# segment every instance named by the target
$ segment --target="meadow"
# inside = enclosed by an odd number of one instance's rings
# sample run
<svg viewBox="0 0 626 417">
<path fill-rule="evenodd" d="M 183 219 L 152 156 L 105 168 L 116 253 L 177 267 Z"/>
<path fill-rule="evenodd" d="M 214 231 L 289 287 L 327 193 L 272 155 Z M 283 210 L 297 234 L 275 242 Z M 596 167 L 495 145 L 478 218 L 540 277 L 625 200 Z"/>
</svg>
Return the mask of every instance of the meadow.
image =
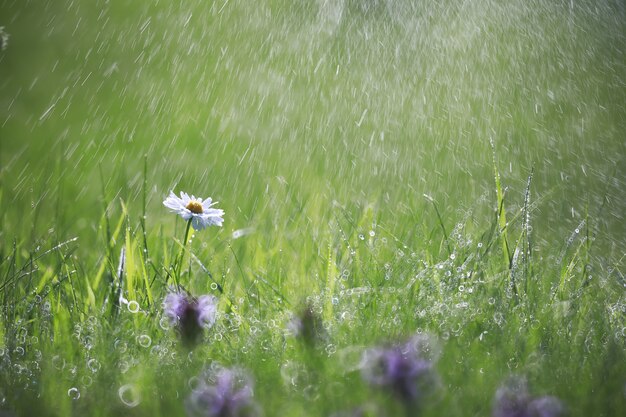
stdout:
<svg viewBox="0 0 626 417">
<path fill-rule="evenodd" d="M 88 1 L 0 0 L 0 343 L 0 415 L 5 416 L 437 416 L 626 416 L 626 81 L 626 6 L 622 0 L 477 0 L 473 1 L 349 0 Z M 162 204 L 172 191 L 214 200 L 224 222 L 198 231 Z M 171 312 L 168 295 L 185 292 L 212 304 L 215 314 L 198 326 Z M 227 397 L 220 389 L 235 395 L 229 411 L 214 408 Z M 515 414 L 502 403 L 517 400 Z M 200 304 L 188 298 L 193 313 Z M 547 397 L 552 408 L 539 409 Z"/>
</svg>

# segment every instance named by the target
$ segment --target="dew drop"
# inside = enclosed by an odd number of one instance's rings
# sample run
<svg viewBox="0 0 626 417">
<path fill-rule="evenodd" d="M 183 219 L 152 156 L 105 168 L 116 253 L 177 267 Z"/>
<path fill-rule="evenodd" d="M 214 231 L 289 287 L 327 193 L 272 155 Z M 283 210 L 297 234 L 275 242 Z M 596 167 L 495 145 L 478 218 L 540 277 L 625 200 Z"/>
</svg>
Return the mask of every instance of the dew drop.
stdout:
<svg viewBox="0 0 626 417">
<path fill-rule="evenodd" d="M 65 360 L 58 355 L 55 355 L 52 359 L 52 365 L 58 370 L 63 370 L 65 367 Z"/>
<path fill-rule="evenodd" d="M 98 372 L 100 369 L 101 365 L 97 359 L 93 358 L 87 362 L 87 364 L 88 368 L 94 373 Z"/>
<path fill-rule="evenodd" d="M 141 396 L 138 390 L 135 385 L 131 384 L 127 384 L 120 387 L 118 391 L 118 395 L 122 403 L 129 408 L 133 408 L 140 404 L 141 400 Z"/>
<path fill-rule="evenodd" d="M 80 397 L 80 393 L 78 389 L 79 388 L 73 387 L 67 391 L 69 397 L 73 400 L 78 400 Z"/>
<path fill-rule="evenodd" d="M 139 312 L 139 305 L 137 301 L 133 300 L 132 300 L 128 302 L 127 307 L 129 311 L 130 312 L 134 314 Z"/>
<path fill-rule="evenodd" d="M 170 320 L 166 317 L 162 317 L 159 321 L 159 326 L 164 330 L 169 330 L 170 328 Z"/>
<path fill-rule="evenodd" d="M 150 336 L 146 335 L 147 334 L 138 335 L 136 339 L 138 344 L 143 347 L 146 348 L 150 346 L 152 341 L 151 340 Z"/>
<path fill-rule="evenodd" d="M 118 367 L 120 371 L 120 373 L 124 374 L 125 373 L 130 369 L 130 365 L 126 360 L 122 360 L 118 363 Z"/>
<path fill-rule="evenodd" d="M 333 355 L 336 351 L 337 350 L 335 345 L 331 344 L 328 344 L 325 349 L 327 354 L 329 356 Z"/>
<path fill-rule="evenodd" d="M 86 387 L 92 386 L 93 380 L 89 375 L 86 375 L 81 378 L 81 380 L 82 384 Z"/>
<path fill-rule="evenodd" d="M 118 339 L 114 342 L 114 348 L 120 352 L 121 353 L 125 353 L 127 349 L 127 344 L 125 341 Z"/>
</svg>

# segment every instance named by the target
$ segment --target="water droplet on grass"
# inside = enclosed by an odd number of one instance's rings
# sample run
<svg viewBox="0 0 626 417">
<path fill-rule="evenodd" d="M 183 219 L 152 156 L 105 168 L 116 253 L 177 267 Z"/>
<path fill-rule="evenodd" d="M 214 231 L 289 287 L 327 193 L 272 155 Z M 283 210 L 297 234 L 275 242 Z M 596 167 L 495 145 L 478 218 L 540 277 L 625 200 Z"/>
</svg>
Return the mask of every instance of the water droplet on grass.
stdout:
<svg viewBox="0 0 626 417">
<path fill-rule="evenodd" d="M 144 334 L 142 335 L 138 335 L 136 339 L 138 344 L 143 347 L 146 348 L 150 346 L 151 344 L 151 340 L 150 336 Z"/>
<path fill-rule="evenodd" d="M 126 384 L 119 388 L 118 395 L 121 401 L 124 405 L 128 407 L 133 408 L 140 404 L 141 400 L 141 396 L 138 390 L 135 385 L 131 384 Z"/>
<path fill-rule="evenodd" d="M 120 371 L 120 373 L 124 374 L 125 373 L 130 369 L 130 365 L 127 361 L 123 360 L 122 360 L 118 363 L 118 367 Z"/>
<path fill-rule="evenodd" d="M 166 317 L 162 317 L 159 321 L 159 326 L 164 330 L 169 330 L 170 328 L 170 320 Z"/>
<path fill-rule="evenodd" d="M 98 372 L 100 369 L 101 365 L 99 361 L 97 359 L 93 358 L 91 359 L 89 359 L 89 361 L 87 363 L 88 368 L 94 373 Z"/>
<path fill-rule="evenodd" d="M 57 370 L 61 370 L 65 368 L 65 360 L 58 355 L 55 355 L 52 359 L 52 364 Z"/>
<path fill-rule="evenodd" d="M 128 302 L 127 307 L 129 311 L 130 312 L 134 314 L 139 312 L 140 308 L 138 302 L 133 300 L 132 300 Z"/>
<path fill-rule="evenodd" d="M 328 356 L 329 356 L 333 355 L 336 351 L 337 350 L 336 346 L 332 344 L 328 344 L 325 349 L 326 352 Z"/>
<path fill-rule="evenodd" d="M 69 389 L 67 393 L 69 397 L 73 400 L 78 400 L 80 397 L 80 393 L 78 389 L 79 388 L 73 387 Z"/>
<path fill-rule="evenodd" d="M 90 376 L 86 375 L 81 378 L 81 380 L 82 384 L 86 387 L 88 387 L 93 384 L 93 380 Z"/>
<path fill-rule="evenodd" d="M 122 353 L 126 352 L 127 348 L 127 344 L 126 342 L 119 339 L 117 339 L 114 343 L 114 348 L 118 350 L 121 354 Z"/>
</svg>

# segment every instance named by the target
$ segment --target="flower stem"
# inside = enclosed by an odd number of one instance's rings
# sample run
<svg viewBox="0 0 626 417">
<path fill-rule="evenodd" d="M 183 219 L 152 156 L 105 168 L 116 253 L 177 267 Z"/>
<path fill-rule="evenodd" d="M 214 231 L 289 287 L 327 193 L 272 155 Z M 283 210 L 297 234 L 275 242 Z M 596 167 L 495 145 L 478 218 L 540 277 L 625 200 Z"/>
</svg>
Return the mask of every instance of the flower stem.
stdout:
<svg viewBox="0 0 626 417">
<path fill-rule="evenodd" d="M 185 251 L 192 222 L 192 218 L 188 220 L 186 228 L 182 247 L 176 264 L 175 273 L 175 277 L 176 282 L 175 283 L 177 287 L 179 287 L 180 277 L 180 273 L 182 266 Z"/>
</svg>

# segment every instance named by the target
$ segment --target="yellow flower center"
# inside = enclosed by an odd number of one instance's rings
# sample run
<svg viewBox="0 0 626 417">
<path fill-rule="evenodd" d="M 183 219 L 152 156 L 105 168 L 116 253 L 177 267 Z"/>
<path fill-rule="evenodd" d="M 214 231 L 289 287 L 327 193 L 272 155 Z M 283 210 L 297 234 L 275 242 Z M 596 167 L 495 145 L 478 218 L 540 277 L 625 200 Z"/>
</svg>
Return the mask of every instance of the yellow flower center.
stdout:
<svg viewBox="0 0 626 417">
<path fill-rule="evenodd" d="M 191 211 L 191 212 L 196 214 L 200 214 L 203 212 L 203 208 L 201 203 L 195 200 L 191 200 L 187 205 L 186 208 Z"/>
</svg>

